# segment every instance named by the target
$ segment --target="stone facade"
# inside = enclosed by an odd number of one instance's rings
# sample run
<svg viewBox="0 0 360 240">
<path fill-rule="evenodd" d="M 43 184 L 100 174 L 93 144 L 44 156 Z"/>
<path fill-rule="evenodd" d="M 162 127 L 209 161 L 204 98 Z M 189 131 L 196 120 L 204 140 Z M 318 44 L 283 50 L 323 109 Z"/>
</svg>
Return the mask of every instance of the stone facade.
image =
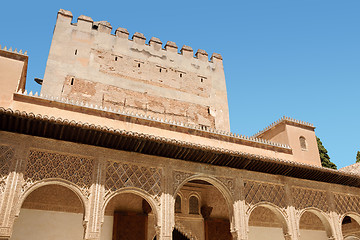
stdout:
<svg viewBox="0 0 360 240">
<path fill-rule="evenodd" d="M 226 87 L 222 59 L 219 54 L 213 54 L 209 63 L 207 52 L 203 50 L 198 50 L 194 59 L 192 47 L 183 46 L 179 55 L 176 43 L 168 41 L 163 50 L 161 41 L 154 37 L 150 39 L 149 44 L 145 44 L 146 39 L 142 33 L 135 33 L 129 41 L 127 29 L 119 28 L 115 31 L 115 35 L 111 35 L 112 26 L 107 22 L 94 22 L 90 17 L 79 16 L 77 23 L 71 24 L 72 14 L 67 11 L 59 11 L 45 74 L 42 90 L 42 94 L 68 99 L 109 108 L 114 108 L 146 114 L 161 118 L 188 123 L 199 124 L 205 127 L 210 127 L 229 131 L 229 122 Z"/>
<path fill-rule="evenodd" d="M 110 35 L 111 25 L 105 22 L 94 22 L 90 17 L 80 16 L 76 24 L 71 24 L 72 13 L 61 9 L 58 16 L 41 95 L 24 91 L 27 62 L 27 55 L 6 49 L 0 49 L 0 70 L 11 69 L 11 74 L 0 75 L 4 87 L 0 100 L 0 239 L 74 239 L 101 240 L 120 239 L 119 235 L 128 239 L 166 240 L 175 239 L 218 240 L 297 239 L 359 239 L 360 235 L 360 176 L 355 173 L 321 168 L 315 141 L 314 125 L 284 117 L 251 138 L 227 132 L 229 127 L 225 83 L 220 55 L 215 54 L 209 63 L 206 52 L 199 50 L 194 59 L 191 47 L 183 47 L 181 55 L 177 53 L 176 43 L 168 42 L 162 50 L 160 40 L 152 38 L 146 46 L 144 35 L 136 33 L 130 41 L 126 29 L 117 29 L 116 36 Z M 118 83 L 136 82 L 132 87 Z M 150 90 L 146 95 L 138 86 Z M 64 45 L 69 52 L 58 50 Z M 195 82 L 200 75 L 204 81 Z M 202 122 L 201 113 L 208 122 Z"/>
</svg>

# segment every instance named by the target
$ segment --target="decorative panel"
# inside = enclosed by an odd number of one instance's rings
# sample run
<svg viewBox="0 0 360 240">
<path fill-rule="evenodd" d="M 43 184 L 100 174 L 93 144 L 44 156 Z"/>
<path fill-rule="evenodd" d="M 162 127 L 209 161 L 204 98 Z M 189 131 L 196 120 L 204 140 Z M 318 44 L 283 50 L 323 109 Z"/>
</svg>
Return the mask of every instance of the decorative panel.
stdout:
<svg viewBox="0 0 360 240">
<path fill-rule="evenodd" d="M 328 203 L 325 191 L 317 191 L 309 189 L 296 187 L 293 187 L 291 190 L 294 204 L 297 209 L 303 209 L 309 207 L 314 207 L 320 209 L 324 211 L 328 211 L 329 209 Z"/>
<path fill-rule="evenodd" d="M 235 188 L 234 179 L 231 178 L 219 177 L 218 178 L 228 189 L 231 194 L 234 195 L 235 191 Z"/>
<path fill-rule="evenodd" d="M 285 207 L 286 205 L 285 190 L 283 185 L 276 184 L 272 184 L 260 182 L 250 181 L 245 181 L 245 200 L 247 204 L 252 205 L 256 204 L 260 202 L 269 202 L 274 204 L 280 207 Z"/>
<path fill-rule="evenodd" d="M 334 195 L 335 201 L 335 206 L 338 213 L 354 212 L 359 213 L 360 211 L 360 198 L 359 196 L 340 194 L 336 194 Z"/>
<path fill-rule="evenodd" d="M 4 145 L 0 145 L 0 192 L 4 192 L 5 188 L 5 182 L 9 173 L 10 173 L 10 169 L 12 165 L 14 156 L 14 150 L 12 147 Z"/>
<path fill-rule="evenodd" d="M 136 187 L 142 189 L 146 191 L 150 194 L 156 196 L 160 196 L 161 192 L 161 170 L 157 168 L 151 167 L 140 166 L 131 164 L 123 163 L 112 161 L 108 161 L 106 173 L 106 177 L 105 188 L 107 192 L 113 192 L 120 189 L 124 187 Z"/>
<path fill-rule="evenodd" d="M 180 185 L 188 178 L 194 175 L 193 173 L 184 172 L 178 171 L 174 171 L 173 174 L 173 180 L 174 182 L 173 187 L 174 193 Z"/>
<path fill-rule="evenodd" d="M 50 152 L 42 150 L 30 150 L 30 151 L 24 175 L 24 178 L 26 182 L 22 189 L 24 190 L 32 184 L 36 182 L 44 179 L 55 178 L 60 178 L 71 182 L 75 184 L 82 190 L 85 195 L 89 196 L 89 189 L 92 183 L 93 178 L 94 160 L 90 158 L 54 152 Z"/>
</svg>

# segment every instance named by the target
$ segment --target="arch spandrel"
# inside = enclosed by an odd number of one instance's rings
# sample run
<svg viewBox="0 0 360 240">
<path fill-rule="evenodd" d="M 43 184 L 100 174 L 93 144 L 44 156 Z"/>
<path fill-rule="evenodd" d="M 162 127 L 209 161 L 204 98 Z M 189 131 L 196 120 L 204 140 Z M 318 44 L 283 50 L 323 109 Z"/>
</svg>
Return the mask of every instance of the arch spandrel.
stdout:
<svg viewBox="0 0 360 240">
<path fill-rule="evenodd" d="M 287 207 L 285 187 L 284 185 L 257 181 L 245 180 L 244 183 L 245 203 L 250 207 L 259 203 L 269 203 L 283 209 Z"/>
<path fill-rule="evenodd" d="M 91 186 L 94 182 L 94 176 L 95 162 L 94 158 L 83 156 L 75 155 L 59 152 L 50 151 L 41 149 L 30 149 L 26 161 L 26 166 L 23 173 L 24 181 L 22 185 L 22 191 L 24 192 L 34 184 L 49 179 L 61 179 L 65 181 L 70 182 L 78 186 L 87 198 L 90 196 Z"/>
<path fill-rule="evenodd" d="M 107 161 L 106 171 L 105 178 L 105 195 L 107 196 L 121 189 L 125 188 L 129 188 L 140 189 L 155 197 L 158 201 L 163 191 L 162 180 L 162 172 L 161 168 L 147 166 L 115 161 Z"/>
</svg>

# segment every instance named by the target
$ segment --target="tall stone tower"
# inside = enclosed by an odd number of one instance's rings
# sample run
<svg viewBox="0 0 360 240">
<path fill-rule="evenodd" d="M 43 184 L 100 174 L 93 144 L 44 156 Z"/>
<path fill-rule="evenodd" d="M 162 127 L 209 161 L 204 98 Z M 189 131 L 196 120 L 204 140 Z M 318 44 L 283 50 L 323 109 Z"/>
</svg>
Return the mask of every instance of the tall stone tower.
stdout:
<svg viewBox="0 0 360 240">
<path fill-rule="evenodd" d="M 213 53 L 209 61 L 208 54 L 203 50 L 198 50 L 194 56 L 193 49 L 188 46 L 183 46 L 179 54 L 177 45 L 173 42 L 168 41 L 163 49 L 162 43 L 158 38 L 152 37 L 146 44 L 146 39 L 142 33 L 135 33 L 130 40 L 128 30 L 120 27 L 115 31 L 115 35 L 111 34 L 112 26 L 106 21 L 94 22 L 90 17 L 80 16 L 76 23 L 72 23 L 72 13 L 61 9 L 58 14 L 57 20 L 47 64 L 42 89 L 42 94 L 76 101 L 80 101 L 108 108 L 125 110 L 167 119 L 173 121 L 193 124 L 208 128 L 229 131 L 229 117 L 226 86 L 222 58 L 219 54 Z"/>
</svg>

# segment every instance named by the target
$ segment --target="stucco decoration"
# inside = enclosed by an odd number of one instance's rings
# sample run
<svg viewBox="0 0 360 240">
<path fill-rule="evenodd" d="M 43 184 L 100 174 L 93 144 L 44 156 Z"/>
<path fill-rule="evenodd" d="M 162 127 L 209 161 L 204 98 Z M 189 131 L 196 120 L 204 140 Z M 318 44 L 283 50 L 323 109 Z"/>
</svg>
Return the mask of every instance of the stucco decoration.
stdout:
<svg viewBox="0 0 360 240">
<path fill-rule="evenodd" d="M 185 236 L 189 239 L 192 240 L 196 240 L 200 239 L 196 236 L 195 235 L 191 230 L 186 228 L 179 220 L 176 220 L 175 222 L 175 226 L 174 228 L 176 229 Z"/>
<path fill-rule="evenodd" d="M 161 169 L 157 168 L 124 163 L 117 162 L 113 161 L 108 161 L 106 172 L 106 178 L 105 185 L 106 195 L 110 193 L 118 190 L 125 187 L 135 187 L 144 190 L 153 196 L 159 197 L 161 194 Z"/>
<path fill-rule="evenodd" d="M 184 172 L 178 171 L 174 171 L 173 174 L 173 189 L 174 193 L 175 193 L 179 186 L 188 178 L 195 175 L 194 173 Z"/>
<path fill-rule="evenodd" d="M 335 206 L 338 213 L 355 212 L 359 213 L 360 211 L 360 206 L 359 201 L 360 203 L 360 197 L 352 195 L 336 194 L 334 194 L 335 202 Z"/>
<path fill-rule="evenodd" d="M 0 145 L 0 193 L 3 193 L 5 189 L 5 182 L 10 171 L 11 164 L 14 157 L 14 151 L 12 147 L 5 145 Z"/>
<path fill-rule="evenodd" d="M 246 203 L 250 205 L 254 205 L 261 202 L 269 202 L 283 208 L 286 206 L 285 191 L 284 186 L 282 185 L 276 184 L 272 184 L 260 182 L 250 181 L 246 181 L 244 182 L 245 192 L 245 199 Z"/>
<path fill-rule="evenodd" d="M 326 212 L 329 210 L 329 205 L 327 200 L 326 193 L 325 191 L 317 191 L 305 188 L 293 187 L 291 190 L 294 204 L 297 209 L 304 209 L 310 207 L 314 207 Z"/>
<path fill-rule="evenodd" d="M 22 190 L 24 191 L 33 184 L 37 182 L 45 179 L 54 178 L 60 178 L 71 182 L 77 185 L 81 190 L 85 196 L 89 197 L 90 193 L 90 189 L 92 182 L 93 178 L 94 160 L 91 158 L 80 156 L 65 154 L 54 152 L 50 152 L 42 150 L 34 150 L 30 150 L 24 175 L 25 184 L 23 186 Z"/>
<path fill-rule="evenodd" d="M 234 180 L 233 178 L 217 177 L 217 179 L 219 179 L 228 189 L 233 196 L 234 196 L 235 192 L 235 185 Z"/>
</svg>

